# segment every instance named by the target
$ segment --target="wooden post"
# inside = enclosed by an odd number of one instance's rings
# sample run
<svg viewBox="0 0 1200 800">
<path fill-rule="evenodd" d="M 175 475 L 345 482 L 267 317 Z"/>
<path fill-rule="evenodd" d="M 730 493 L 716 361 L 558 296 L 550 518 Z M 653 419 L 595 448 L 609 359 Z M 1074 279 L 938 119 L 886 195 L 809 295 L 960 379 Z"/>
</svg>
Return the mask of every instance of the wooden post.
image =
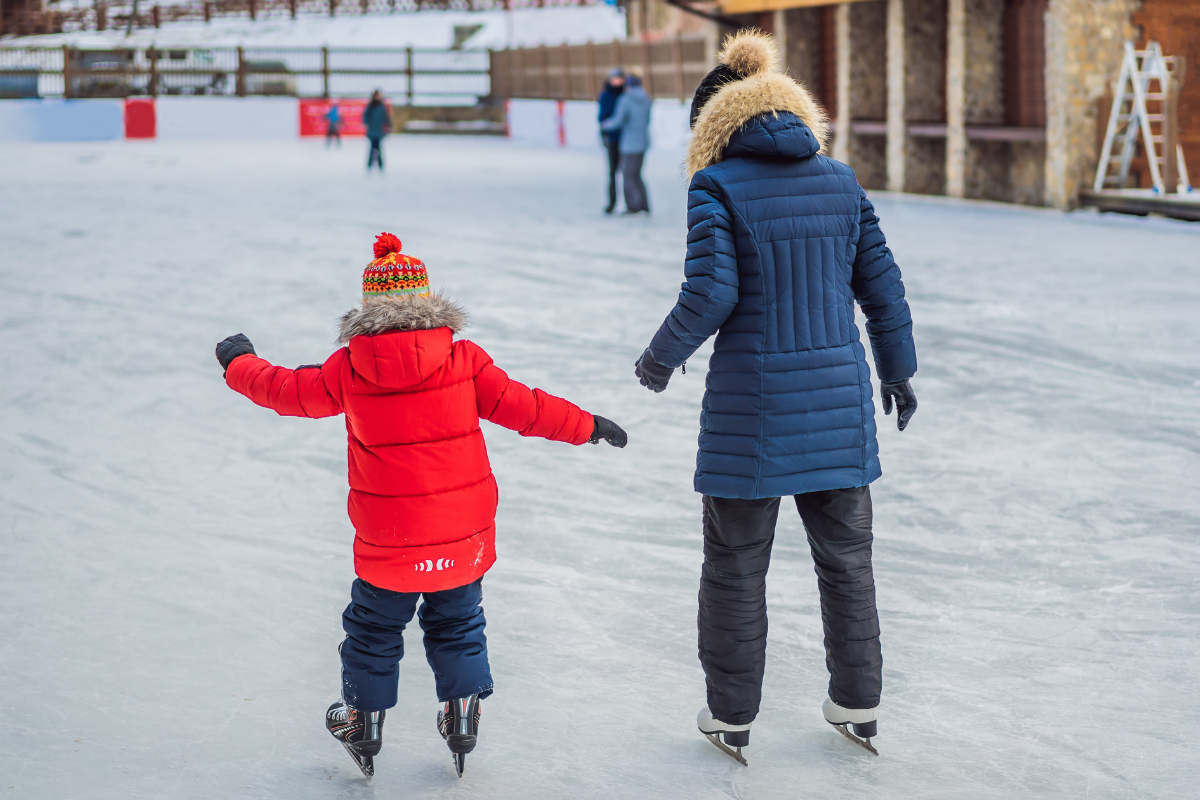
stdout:
<svg viewBox="0 0 1200 800">
<path fill-rule="evenodd" d="M 586 45 L 585 53 L 588 77 L 586 82 L 587 92 L 589 99 L 596 96 L 600 91 L 599 86 L 602 82 L 596 72 L 596 61 L 593 41 L 589 40 Z"/>
<path fill-rule="evenodd" d="M 71 69 L 71 51 L 68 45 L 62 45 L 62 57 L 63 61 L 62 68 L 62 73 L 64 85 L 63 96 L 68 99 L 72 97 L 73 93 Z"/>
<path fill-rule="evenodd" d="M 947 36 L 946 95 L 947 130 L 945 173 L 945 191 L 948 196 L 962 198 L 965 193 L 967 153 L 968 144 L 965 130 L 966 120 L 966 0 L 948 0 Z"/>
<path fill-rule="evenodd" d="M 152 7 L 152 20 L 154 28 L 158 29 L 161 28 L 161 13 L 160 8 L 157 4 Z"/>
<path fill-rule="evenodd" d="M 335 15 L 337 0 L 328 0 L 329 8 L 329 13 L 330 17 L 334 17 Z"/>
<path fill-rule="evenodd" d="M 238 46 L 237 51 L 236 95 L 240 97 L 246 96 L 246 64 L 244 56 L 244 47 Z"/>
<path fill-rule="evenodd" d="M 212 4 L 209 0 L 205 0 L 203 7 L 204 21 L 207 23 L 211 23 L 212 11 Z"/>
<path fill-rule="evenodd" d="M 159 80 L 158 71 L 158 52 L 155 47 L 151 46 L 147 52 L 149 63 L 149 73 L 148 94 L 152 97 L 157 97 Z"/>
<path fill-rule="evenodd" d="M 1174 77 L 1169 77 L 1164 87 L 1166 94 L 1163 103 L 1163 172 L 1164 192 L 1170 194 L 1177 193 L 1179 185 L 1178 152 L 1178 96 L 1180 92 L 1180 84 Z"/>
<path fill-rule="evenodd" d="M 832 154 L 834 159 L 847 164 L 851 163 L 852 119 L 851 96 L 851 50 L 852 46 L 850 8 L 849 4 L 840 4 L 835 11 L 835 38 L 837 81 L 837 129 Z"/>
<path fill-rule="evenodd" d="M 672 41 L 672 55 L 675 77 L 675 88 L 677 97 L 682 101 L 686 100 L 682 59 L 682 44 L 681 35 L 678 31 Z"/>
<path fill-rule="evenodd" d="M 641 45 L 641 56 L 644 75 L 644 83 L 647 94 L 651 97 L 655 97 L 650 44 L 643 38 Z"/>
<path fill-rule="evenodd" d="M 568 45 L 564 42 L 560 47 L 560 52 L 563 63 L 563 99 L 568 100 L 573 99 L 572 94 L 571 68 L 570 61 L 570 50 Z"/>
<path fill-rule="evenodd" d="M 360 0 L 360 9 L 362 14 L 368 14 L 368 0 Z"/>
<path fill-rule="evenodd" d="M 96 27 L 97 31 L 103 31 L 107 29 L 107 9 L 106 4 L 101 2 L 96 4 L 95 8 L 96 20 Z M 4 3 L 0 2 L 0 16 L 2 16 Z"/>
<path fill-rule="evenodd" d="M 290 15 L 292 19 L 296 19 L 298 10 L 298 0 L 289 0 L 289 7 Z"/>
<path fill-rule="evenodd" d="M 257 3 L 256 0 L 248 0 L 248 7 L 250 19 L 253 21 L 256 20 Z"/>
<path fill-rule="evenodd" d="M 329 49 L 326 45 L 321 48 L 322 56 L 322 70 L 323 92 L 322 96 L 327 100 L 330 96 L 330 78 L 329 55 Z M 293 4 L 293 11 L 295 8 L 295 0 L 292 0 Z"/>
<path fill-rule="evenodd" d="M 551 97 L 550 88 L 550 75 L 548 50 L 545 45 L 539 45 L 539 50 L 541 57 L 541 61 L 542 69 L 541 73 L 542 83 L 542 97 L 549 99 L 555 99 Z"/>
<path fill-rule="evenodd" d="M 887 0 L 886 43 L 886 75 L 887 109 L 886 132 L 886 188 L 890 191 L 903 192 L 906 184 L 906 166 L 908 147 L 906 108 L 906 40 L 904 8 L 904 0 Z"/>
<path fill-rule="evenodd" d="M 405 71 L 406 79 L 406 101 L 408 106 L 412 107 L 414 94 L 413 88 L 414 76 L 414 62 L 413 48 L 410 46 L 406 48 L 406 67 Z"/>
</svg>

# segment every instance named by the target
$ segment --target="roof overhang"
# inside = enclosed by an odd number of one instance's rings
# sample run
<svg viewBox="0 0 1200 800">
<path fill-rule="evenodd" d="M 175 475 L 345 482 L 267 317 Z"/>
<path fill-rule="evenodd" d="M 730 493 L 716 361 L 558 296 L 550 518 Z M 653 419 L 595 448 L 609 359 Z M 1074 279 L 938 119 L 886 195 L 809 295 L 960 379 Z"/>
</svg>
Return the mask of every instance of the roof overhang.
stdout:
<svg viewBox="0 0 1200 800">
<path fill-rule="evenodd" d="M 833 5 L 838 5 L 853 2 L 862 2 L 867 0 L 720 0 L 719 5 L 722 14 L 727 15 L 758 13 L 777 10 Z"/>
</svg>

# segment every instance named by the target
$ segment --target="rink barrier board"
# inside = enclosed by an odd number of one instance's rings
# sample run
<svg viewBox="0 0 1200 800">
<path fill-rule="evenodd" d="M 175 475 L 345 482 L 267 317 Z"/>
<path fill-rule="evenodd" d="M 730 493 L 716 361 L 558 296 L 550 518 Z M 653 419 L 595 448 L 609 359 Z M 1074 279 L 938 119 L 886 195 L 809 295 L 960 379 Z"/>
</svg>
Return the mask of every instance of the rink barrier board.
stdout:
<svg viewBox="0 0 1200 800">
<path fill-rule="evenodd" d="M 0 141 L 34 141 L 47 142 L 174 139 L 281 139 L 322 136 L 327 132 L 324 115 L 334 101 L 342 108 L 342 136 L 363 136 L 361 117 L 366 101 L 361 99 L 317 100 L 268 97 L 239 98 L 227 97 L 144 97 L 121 99 L 89 99 L 67 100 L 37 99 L 0 101 Z M 529 145 L 593 149 L 600 144 L 595 102 L 584 101 L 528 100 L 514 99 L 506 102 L 505 123 L 509 139 Z M 682 151 L 688 136 L 688 106 L 676 100 L 660 99 L 653 104 L 651 139 L 653 150 Z"/>
</svg>

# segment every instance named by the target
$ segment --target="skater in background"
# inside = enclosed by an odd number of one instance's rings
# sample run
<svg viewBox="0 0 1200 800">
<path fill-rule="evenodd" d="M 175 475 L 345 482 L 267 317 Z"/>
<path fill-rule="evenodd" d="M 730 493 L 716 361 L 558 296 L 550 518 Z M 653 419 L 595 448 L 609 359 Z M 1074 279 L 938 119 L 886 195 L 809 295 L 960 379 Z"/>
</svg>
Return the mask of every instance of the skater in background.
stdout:
<svg viewBox="0 0 1200 800">
<path fill-rule="evenodd" d="M 649 132 L 652 102 L 643 88 L 640 76 L 632 72 L 626 76 L 625 90 L 617 100 L 613 114 L 610 118 L 601 123 L 601 130 L 607 132 L 619 132 L 620 167 L 627 215 L 649 213 L 648 197 L 641 175 L 645 154 L 649 146 Z"/>
<path fill-rule="evenodd" d="M 617 176 L 620 164 L 620 130 L 601 130 L 601 136 L 608 158 L 608 202 L 604 214 L 610 214 L 614 211 L 617 201 Z M 617 102 L 625 87 L 625 73 L 620 67 L 614 67 L 609 73 L 598 99 L 598 120 L 601 124 L 613 116 Z"/>
<path fill-rule="evenodd" d="M 343 619 L 341 698 L 327 709 L 326 725 L 369 778 L 374 772 L 373 758 L 380 752 L 385 711 L 397 703 L 398 663 L 403 655 L 403 632 L 416 613 L 442 708 L 436 721 L 461 777 L 465 756 L 476 747 L 481 701 L 493 692 L 484 631 L 481 580 L 494 561 L 497 490 L 479 423 L 483 418 L 522 434 L 578 445 L 603 441 L 624 448 L 627 434 L 611 421 L 585 412 L 569 402 L 511 380 L 477 344 L 453 337 L 466 325 L 466 311 L 430 289 L 426 268 L 420 260 L 401 253 L 401 241 L 386 232 L 376 239 L 373 261 L 364 270 L 362 305 L 342 316 L 340 348 L 321 364 L 285 369 L 259 358 L 245 335 L 228 336 L 215 349 L 229 387 L 281 415 L 315 418 L 346 414 L 349 445 L 349 514 L 355 527 L 354 562 L 357 575 Z"/>
<path fill-rule="evenodd" d="M 373 165 L 377 165 L 380 172 L 384 169 L 381 144 L 383 139 L 392 130 L 392 121 L 390 111 L 380 90 L 375 90 L 363 112 L 362 120 L 370 146 L 367 167 L 369 171 Z"/>
<path fill-rule="evenodd" d="M 340 110 L 338 105 L 335 101 L 326 113 L 325 118 L 327 124 L 326 147 L 329 148 L 333 140 L 336 139 L 339 149 L 341 146 L 341 139 L 340 135 L 341 121 Z"/>
<path fill-rule="evenodd" d="M 909 382 L 917 368 L 910 313 L 899 271 L 888 248 L 874 210 L 850 168 L 822 155 L 827 130 L 825 114 L 803 87 L 778 70 L 774 39 L 758 32 L 744 32 L 728 39 L 717 64 L 695 93 L 686 166 L 690 176 L 686 276 L 679 299 L 634 368 L 643 385 L 657 392 L 706 339 L 716 334 L 703 405 L 695 487 L 702 494 L 704 554 L 699 597 L 699 656 L 706 676 L 708 704 L 698 715 L 698 728 L 738 760 L 760 706 L 767 633 L 765 583 L 781 496 L 793 496 L 806 530 L 817 573 L 830 684 L 823 708 L 825 719 L 867 749 L 876 732 L 882 664 L 871 557 L 872 508 L 869 484 L 881 475 L 869 372 L 853 314 L 856 300 L 866 318 L 885 414 L 896 404 L 898 429 L 904 430 L 918 405 Z"/>
</svg>

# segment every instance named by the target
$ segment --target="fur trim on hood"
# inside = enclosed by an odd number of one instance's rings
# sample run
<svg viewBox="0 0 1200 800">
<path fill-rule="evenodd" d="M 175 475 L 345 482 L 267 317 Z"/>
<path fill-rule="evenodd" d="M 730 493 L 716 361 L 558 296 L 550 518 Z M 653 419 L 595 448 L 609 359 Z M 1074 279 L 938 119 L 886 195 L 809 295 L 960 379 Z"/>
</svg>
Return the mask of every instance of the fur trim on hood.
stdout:
<svg viewBox="0 0 1200 800">
<path fill-rule="evenodd" d="M 753 118 L 768 113 L 791 112 L 811 129 L 824 154 L 828 136 L 828 119 L 824 111 L 811 94 L 801 83 L 778 71 L 778 55 L 774 38 L 759 31 L 747 30 L 728 38 L 717 60 L 747 77 L 725 84 L 704 106 L 695 124 L 687 150 L 685 169 L 689 180 L 697 172 L 720 161 L 732 135 Z"/>
<path fill-rule="evenodd" d="M 469 323 L 466 310 L 437 292 L 428 296 L 386 297 L 364 301 L 363 305 L 346 313 L 340 320 L 338 344 L 347 344 L 353 337 L 361 335 L 371 336 L 396 331 L 426 330 L 447 327 L 457 334 Z"/>
</svg>

